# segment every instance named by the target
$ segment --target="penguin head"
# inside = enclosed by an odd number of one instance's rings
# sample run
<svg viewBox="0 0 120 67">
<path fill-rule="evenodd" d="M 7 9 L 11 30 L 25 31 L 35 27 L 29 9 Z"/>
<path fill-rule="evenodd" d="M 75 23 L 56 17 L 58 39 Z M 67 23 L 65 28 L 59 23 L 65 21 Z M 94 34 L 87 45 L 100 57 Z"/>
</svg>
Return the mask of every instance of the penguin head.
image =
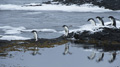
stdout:
<svg viewBox="0 0 120 67">
<path fill-rule="evenodd" d="M 100 19 L 102 18 L 98 16 L 95 18 Z"/>
<path fill-rule="evenodd" d="M 108 18 L 115 19 L 113 16 L 109 16 Z"/>
<path fill-rule="evenodd" d="M 62 27 L 69 27 L 67 25 L 63 25 Z"/>
<path fill-rule="evenodd" d="M 32 32 L 33 33 L 38 31 L 34 30 L 30 32 Z"/>
<path fill-rule="evenodd" d="M 116 19 L 112 16 L 107 17 L 112 21 L 112 25 L 116 27 Z"/>
<path fill-rule="evenodd" d="M 86 21 L 95 20 L 92 18 L 90 18 Z"/>
<path fill-rule="evenodd" d="M 95 18 L 101 20 L 105 17 L 101 17 L 98 16 Z"/>
<path fill-rule="evenodd" d="M 91 22 L 92 25 L 95 26 L 96 26 L 96 22 L 93 18 L 89 18 L 88 21 Z"/>
</svg>

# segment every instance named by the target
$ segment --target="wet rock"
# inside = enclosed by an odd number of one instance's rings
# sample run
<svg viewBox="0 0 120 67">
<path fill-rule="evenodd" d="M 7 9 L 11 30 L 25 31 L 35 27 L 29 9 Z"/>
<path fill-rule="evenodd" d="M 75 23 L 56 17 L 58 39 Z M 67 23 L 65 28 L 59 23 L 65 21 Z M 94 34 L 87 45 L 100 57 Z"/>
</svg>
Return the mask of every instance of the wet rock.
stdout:
<svg viewBox="0 0 120 67">
<path fill-rule="evenodd" d="M 0 40 L 0 47 L 8 46 L 13 45 L 11 46 L 17 45 L 30 44 L 28 45 L 32 44 L 45 45 L 43 44 L 48 45 L 49 44 L 50 45 L 63 43 L 67 42 L 67 38 L 63 36 L 61 36 L 57 38 L 49 39 L 39 38 L 38 41 L 35 41 L 35 39 L 23 40 L 10 40 L 12 41 L 4 40 Z"/>
<path fill-rule="evenodd" d="M 96 40 L 100 40 L 103 41 L 104 40 L 111 41 L 115 41 L 120 42 L 120 29 L 116 28 L 110 28 L 104 27 L 102 28 L 103 27 L 99 28 L 104 30 L 100 31 L 99 31 L 92 33 L 91 32 L 91 31 L 84 30 L 83 32 L 79 31 L 76 33 L 74 33 L 74 38 L 78 40 L 94 40 L 92 39 Z"/>
</svg>

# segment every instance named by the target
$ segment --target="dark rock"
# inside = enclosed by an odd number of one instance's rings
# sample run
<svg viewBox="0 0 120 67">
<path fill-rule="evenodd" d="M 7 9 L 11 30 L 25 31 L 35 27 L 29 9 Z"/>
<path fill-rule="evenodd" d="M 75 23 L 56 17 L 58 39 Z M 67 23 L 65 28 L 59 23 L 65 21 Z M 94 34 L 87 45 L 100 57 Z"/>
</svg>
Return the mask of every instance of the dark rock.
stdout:
<svg viewBox="0 0 120 67">
<path fill-rule="evenodd" d="M 93 40 L 91 39 L 98 40 L 102 40 L 100 41 L 104 40 L 111 41 L 115 41 L 120 42 L 120 29 L 115 28 L 111 28 L 103 27 L 105 28 L 100 28 L 104 30 L 92 33 L 90 31 L 86 31 L 86 30 L 82 32 L 80 31 L 76 33 L 73 34 L 75 34 L 74 37 L 75 39 L 80 40 Z"/>
<path fill-rule="evenodd" d="M 51 4 L 51 1 L 46 1 L 48 2 L 43 2 L 43 4 Z"/>
<path fill-rule="evenodd" d="M 49 39 L 39 38 L 38 41 L 35 41 L 35 39 L 23 40 L 10 40 L 12 41 L 4 40 L 0 40 L 0 47 L 5 46 L 11 45 L 15 45 L 28 44 L 40 44 L 38 45 L 45 44 L 51 44 L 52 45 L 58 43 L 62 43 L 67 42 L 67 37 L 61 36 L 57 38 Z"/>
<path fill-rule="evenodd" d="M 52 1 L 56 1 L 66 5 L 70 5 L 74 4 L 79 5 L 87 3 L 91 3 L 89 4 L 93 3 L 91 4 L 96 5 L 100 7 L 105 7 L 107 9 L 116 10 L 120 10 L 120 6 L 119 3 L 120 5 L 120 0 L 54 0 Z"/>
</svg>

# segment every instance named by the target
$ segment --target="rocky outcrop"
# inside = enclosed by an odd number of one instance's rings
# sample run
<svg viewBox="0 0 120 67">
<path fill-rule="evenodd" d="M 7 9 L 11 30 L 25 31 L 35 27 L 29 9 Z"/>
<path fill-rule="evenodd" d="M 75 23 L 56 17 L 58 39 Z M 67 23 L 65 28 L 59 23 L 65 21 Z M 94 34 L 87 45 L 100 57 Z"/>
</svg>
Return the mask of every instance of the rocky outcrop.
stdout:
<svg viewBox="0 0 120 67">
<path fill-rule="evenodd" d="M 61 3 L 62 4 L 70 5 L 74 4 L 79 5 L 87 3 L 93 3 L 91 4 L 96 5 L 100 7 L 105 7 L 106 9 L 119 10 L 120 10 L 120 6 L 119 3 L 120 5 L 120 0 L 54 0 L 52 1 L 57 1 Z"/>
<path fill-rule="evenodd" d="M 116 28 L 110 28 L 104 27 L 102 28 L 102 27 L 98 29 L 102 29 L 101 28 L 104 30 L 92 33 L 90 32 L 92 31 L 89 31 L 85 30 L 81 32 L 82 31 L 79 31 L 74 34 L 74 38 L 77 40 L 88 42 L 91 42 L 92 40 L 93 43 L 101 41 L 109 43 L 115 42 L 114 43 L 120 44 L 120 29 Z"/>
<path fill-rule="evenodd" d="M 23 44 L 26 45 L 24 44 L 29 45 L 50 45 L 59 44 L 63 44 L 69 41 L 65 38 L 67 37 L 61 36 L 60 37 L 51 39 L 39 38 L 38 41 L 35 41 L 35 39 L 21 40 L 9 40 L 11 41 L 5 40 L 0 40 L 0 47 L 8 46 L 12 45 L 10 46 L 21 45 Z"/>
</svg>

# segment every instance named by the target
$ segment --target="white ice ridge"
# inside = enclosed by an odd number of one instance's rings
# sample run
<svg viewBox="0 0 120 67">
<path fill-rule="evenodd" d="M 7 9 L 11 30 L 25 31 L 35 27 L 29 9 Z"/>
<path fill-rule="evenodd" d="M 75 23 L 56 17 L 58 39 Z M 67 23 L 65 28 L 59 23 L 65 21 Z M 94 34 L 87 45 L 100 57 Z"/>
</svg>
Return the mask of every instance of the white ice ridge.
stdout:
<svg viewBox="0 0 120 67">
<path fill-rule="evenodd" d="M 30 38 L 19 36 L 15 36 L 11 35 L 7 36 L 9 35 L 5 35 L 1 37 L 0 40 L 23 40 L 32 39 Z"/>
<path fill-rule="evenodd" d="M 23 32 L 30 32 L 34 30 L 38 32 L 44 32 L 49 33 L 58 32 L 54 29 L 26 29 L 22 30 L 19 31 Z"/>
<path fill-rule="evenodd" d="M 0 6 L 0 10 L 33 10 L 37 11 L 40 10 L 53 11 L 60 11 L 73 12 L 109 12 L 113 10 L 106 9 L 103 7 L 101 7 L 101 8 L 97 6 L 93 6 L 92 4 L 84 4 L 80 6 L 74 5 L 69 6 L 63 5 L 56 5 L 46 4 L 42 4 L 42 6 L 27 6 L 21 5 L 7 4 L 3 4 L 5 5 L 1 4 Z"/>
<path fill-rule="evenodd" d="M 6 26 L 1 26 L 0 29 L 2 29 L 5 33 L 6 34 L 19 34 L 22 33 L 18 30 L 23 30 L 27 28 L 21 26 L 19 27 Z"/>
<path fill-rule="evenodd" d="M 30 32 L 34 30 L 38 31 L 39 32 L 44 32 L 49 33 L 58 32 L 54 29 L 26 29 L 26 28 L 21 26 L 19 27 L 6 26 L 1 26 L 0 29 L 6 33 L 4 34 L 19 34 L 23 32 Z"/>
</svg>

